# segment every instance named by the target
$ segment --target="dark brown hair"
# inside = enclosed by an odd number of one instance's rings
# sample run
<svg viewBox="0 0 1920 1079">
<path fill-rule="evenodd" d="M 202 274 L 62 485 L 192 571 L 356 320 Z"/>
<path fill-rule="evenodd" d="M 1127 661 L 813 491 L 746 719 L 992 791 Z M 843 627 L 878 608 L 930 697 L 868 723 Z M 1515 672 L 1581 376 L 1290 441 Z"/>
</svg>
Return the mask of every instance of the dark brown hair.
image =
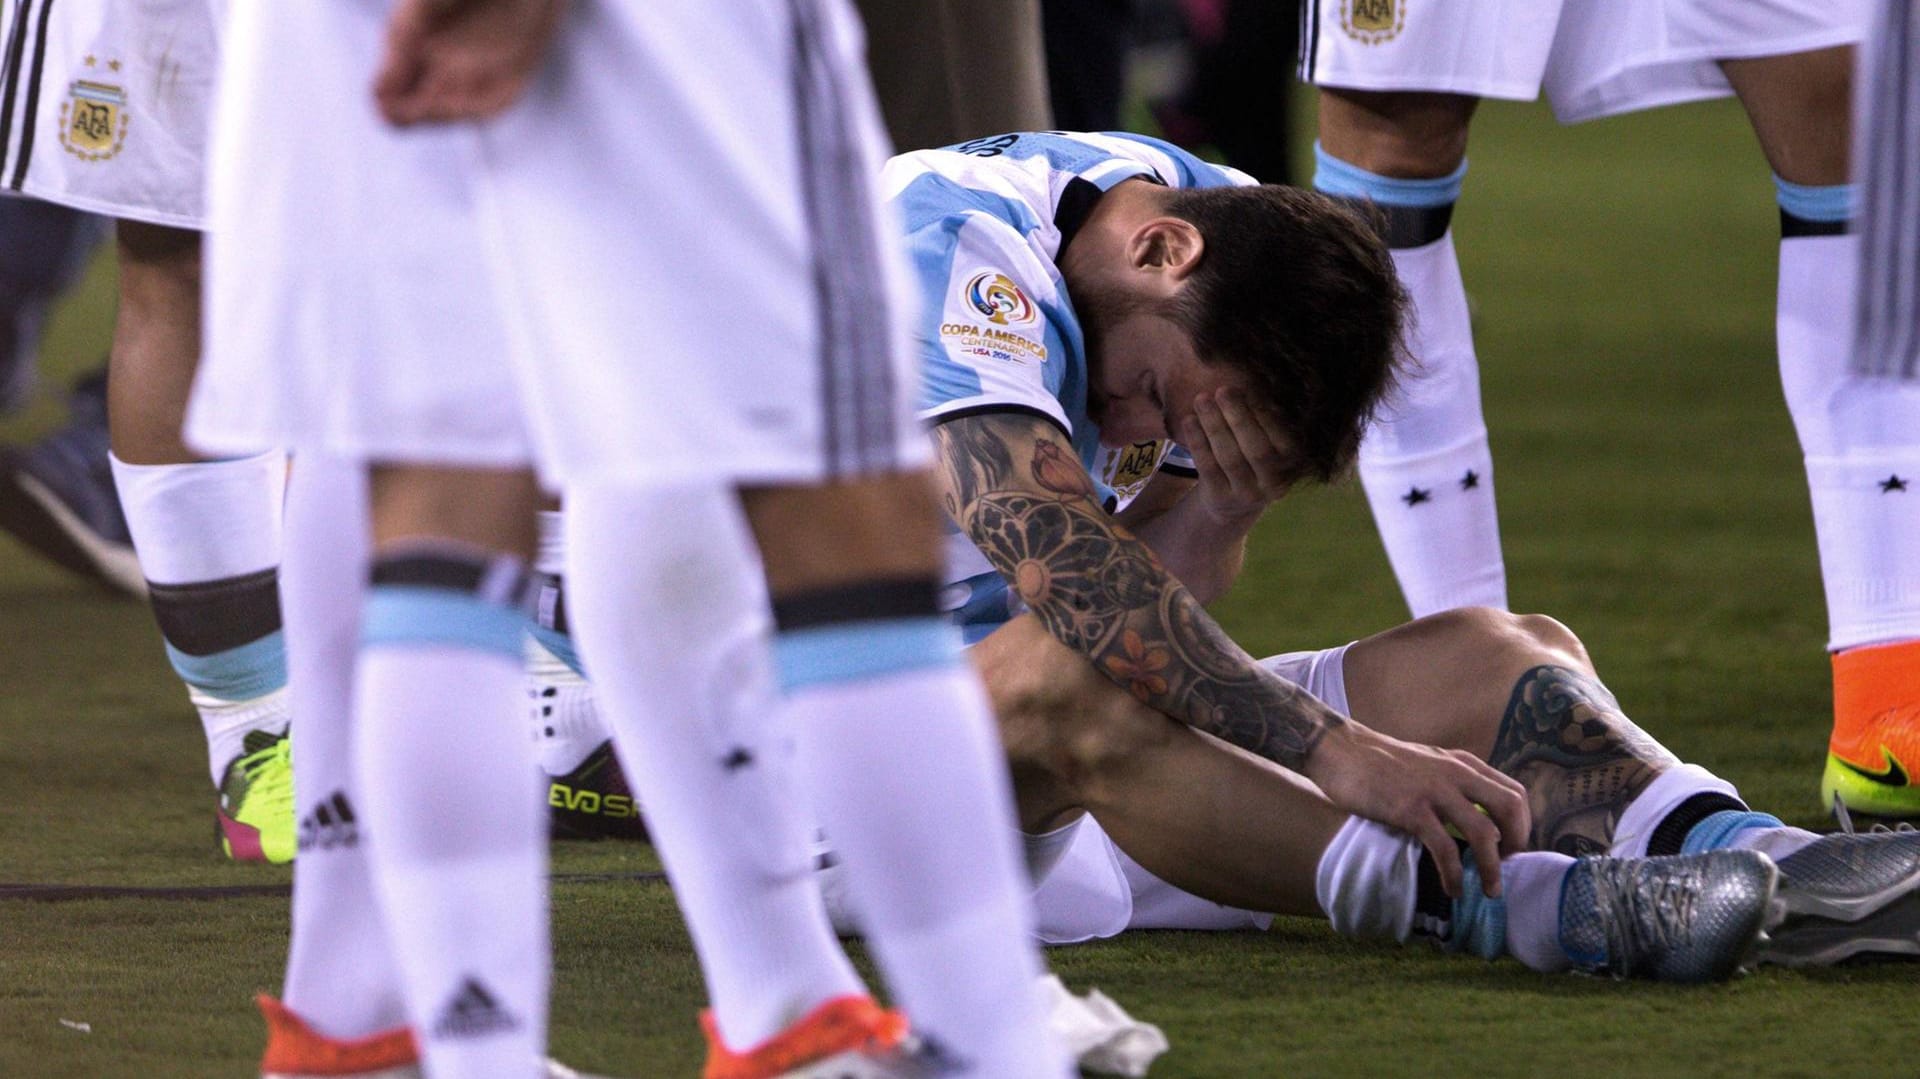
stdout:
<svg viewBox="0 0 1920 1079">
<path fill-rule="evenodd" d="M 1350 467 L 1369 419 L 1400 374 L 1404 361 L 1403 333 L 1408 302 L 1387 249 L 1374 227 L 1350 206 L 1311 191 L 1279 185 L 1172 190 L 1165 211 L 1196 225 L 1203 239 L 1202 257 L 1167 314 L 1191 336 L 1202 362 L 1230 365 L 1250 374 L 1255 390 L 1281 421 L 1301 458 L 1305 476 L 1327 482 Z"/>
</svg>

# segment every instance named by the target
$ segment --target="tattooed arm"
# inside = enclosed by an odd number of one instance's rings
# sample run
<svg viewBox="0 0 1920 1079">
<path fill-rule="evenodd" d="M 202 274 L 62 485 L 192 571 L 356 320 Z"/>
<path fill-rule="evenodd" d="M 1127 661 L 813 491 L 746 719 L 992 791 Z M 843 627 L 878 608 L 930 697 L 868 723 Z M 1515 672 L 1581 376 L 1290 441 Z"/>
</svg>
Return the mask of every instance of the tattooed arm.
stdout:
<svg viewBox="0 0 1920 1079">
<path fill-rule="evenodd" d="M 1430 853 L 1450 894 L 1460 894 L 1461 855 L 1448 827 L 1465 837 L 1475 854 L 1486 895 L 1500 894 L 1500 854 L 1522 850 L 1530 827 L 1520 786 L 1472 754 L 1403 742 L 1354 723 L 1258 664 L 1234 643 L 1140 540 L 1106 514 L 1093 498 L 1094 485 L 1057 428 L 1032 414 L 1007 412 L 968 416 L 934 428 L 944 507 L 986 555 L 1050 634 L 1087 657 L 1105 677 L 1168 716 L 1308 776 L 1339 809 L 1412 833 Z"/>
<path fill-rule="evenodd" d="M 1139 699 L 1174 718 L 1298 772 L 1328 731 L 1347 721 L 1296 686 L 1260 667 L 1223 632 L 1140 539 L 1112 519 L 1096 501 L 1093 482 L 1057 428 L 1045 420 L 1025 413 L 993 413 L 954 420 L 935 428 L 946 508 L 1053 636 L 1085 655 L 1099 670 Z"/>
</svg>

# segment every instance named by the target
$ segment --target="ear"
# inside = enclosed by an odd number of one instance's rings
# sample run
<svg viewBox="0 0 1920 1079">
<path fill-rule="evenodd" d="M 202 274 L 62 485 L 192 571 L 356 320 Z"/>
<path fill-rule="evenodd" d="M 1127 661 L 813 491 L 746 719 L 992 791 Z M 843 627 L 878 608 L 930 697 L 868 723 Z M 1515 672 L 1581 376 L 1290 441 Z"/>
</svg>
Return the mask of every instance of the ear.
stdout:
<svg viewBox="0 0 1920 1079">
<path fill-rule="evenodd" d="M 1129 243 L 1128 253 L 1134 268 L 1166 275 L 1170 284 L 1180 284 L 1199 264 L 1204 248 L 1204 241 L 1197 227 L 1191 222 L 1179 217 L 1161 216 L 1149 220 L 1136 229 Z"/>
</svg>

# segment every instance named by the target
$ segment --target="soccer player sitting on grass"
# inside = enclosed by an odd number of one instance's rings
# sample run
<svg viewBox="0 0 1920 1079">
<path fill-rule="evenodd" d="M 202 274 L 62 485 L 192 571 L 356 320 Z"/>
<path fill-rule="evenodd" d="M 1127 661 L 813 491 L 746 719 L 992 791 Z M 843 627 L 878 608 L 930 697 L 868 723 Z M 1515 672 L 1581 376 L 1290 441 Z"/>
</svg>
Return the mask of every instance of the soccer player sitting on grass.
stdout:
<svg viewBox="0 0 1920 1079">
<path fill-rule="evenodd" d="M 1686 978 L 1724 972 L 1740 960 L 1701 935 L 1711 905 L 1740 906 L 1734 865 L 1705 861 L 1574 861 L 1572 855 L 1680 855 L 1725 848 L 1763 850 L 1783 874 L 1768 958 L 1820 962 L 1863 950 L 1920 952 L 1920 836 L 1819 837 L 1749 810 L 1729 784 L 1677 759 L 1632 723 L 1597 679 L 1579 640 L 1553 620 L 1477 608 L 1429 618 L 1342 648 L 1253 662 L 1201 609 L 1233 583 L 1252 523 L 1295 482 L 1342 473 L 1397 366 L 1401 296 L 1384 250 L 1355 218 L 1317 197 L 1249 182 L 1150 139 L 1026 133 L 895 158 L 884 186 L 902 213 L 926 302 L 917 335 L 927 373 L 922 414 L 932 422 L 956 539 L 949 591 L 997 706 L 1040 885 L 1042 925 L 1068 940 L 1133 925 L 1220 925 L 1220 905 L 1328 917 L 1342 932 L 1401 936 L 1424 931 L 1485 954 L 1506 949 L 1530 965 Z M 1074 887 L 1051 894 L 1044 869 L 1072 845 Z M 1482 785 L 1433 783 L 1440 764 L 1484 773 Z M 1356 794 L 1358 776 L 1403 775 L 1398 789 Z M 1464 869 L 1449 825 L 1473 848 Z"/>
<path fill-rule="evenodd" d="M 1819 837 L 1749 810 L 1729 784 L 1675 758 L 1623 714 L 1572 633 L 1550 619 L 1475 608 L 1435 616 L 1341 648 L 1254 661 L 1201 608 L 1233 584 L 1252 523 L 1297 481 L 1335 477 L 1349 466 L 1369 414 L 1395 381 L 1403 301 L 1384 247 L 1358 217 L 1321 196 L 1251 183 L 1153 140 L 1111 135 L 1022 134 L 894 158 L 883 187 L 901 213 L 924 300 L 916 335 L 952 531 L 947 598 L 994 700 L 1013 776 L 1045 938 L 1065 942 L 1141 927 L 1212 928 L 1260 923 L 1263 912 L 1322 916 L 1350 936 L 1433 936 L 1479 955 L 1511 954 L 1530 966 L 1701 981 L 1736 970 L 1771 924 L 1767 959 L 1828 962 L 1861 951 L 1920 952 L 1920 837 Z"/>
</svg>

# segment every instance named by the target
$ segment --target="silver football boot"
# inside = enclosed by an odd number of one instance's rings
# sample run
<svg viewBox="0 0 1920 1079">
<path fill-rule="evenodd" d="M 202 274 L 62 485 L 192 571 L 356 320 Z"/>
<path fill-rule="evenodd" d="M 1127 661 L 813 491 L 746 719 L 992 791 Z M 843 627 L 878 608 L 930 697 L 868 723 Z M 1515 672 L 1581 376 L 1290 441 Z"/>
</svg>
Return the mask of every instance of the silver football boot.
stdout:
<svg viewBox="0 0 1920 1079">
<path fill-rule="evenodd" d="M 1593 858 L 1577 861 L 1562 888 L 1560 943 L 1579 969 L 1591 973 L 1689 983 L 1723 980 L 1738 971 L 1760 940 L 1774 904 L 1778 870 L 1767 856 L 1754 851 L 1718 850 L 1700 854 L 1640 859 Z"/>
<path fill-rule="evenodd" d="M 1778 861 L 1780 919 L 1759 954 L 1759 961 L 1792 966 L 1828 965 L 1862 954 L 1920 956 L 1920 832 L 1905 830 L 1823 836 Z"/>
</svg>

